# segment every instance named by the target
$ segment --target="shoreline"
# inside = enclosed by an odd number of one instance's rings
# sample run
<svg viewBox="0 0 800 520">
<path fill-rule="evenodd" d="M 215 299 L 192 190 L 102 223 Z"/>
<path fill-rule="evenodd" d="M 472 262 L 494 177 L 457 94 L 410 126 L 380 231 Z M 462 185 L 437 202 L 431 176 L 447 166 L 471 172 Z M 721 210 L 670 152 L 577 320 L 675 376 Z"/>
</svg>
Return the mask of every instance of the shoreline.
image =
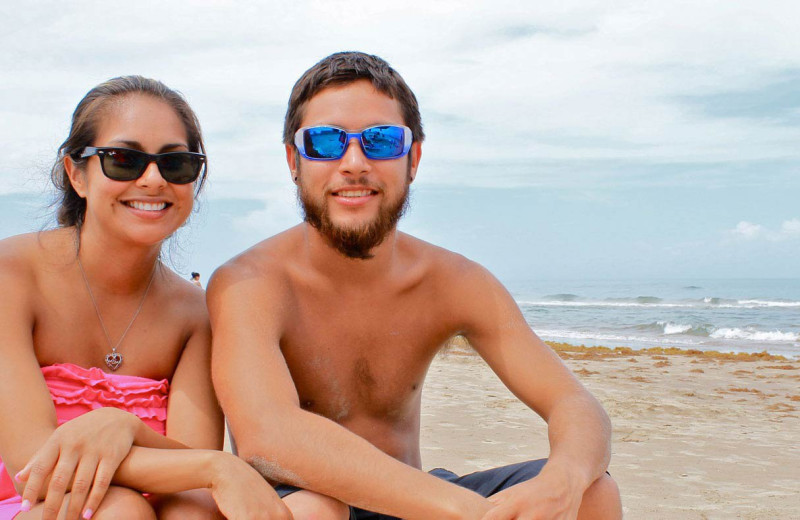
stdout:
<svg viewBox="0 0 800 520">
<path fill-rule="evenodd" d="M 576 356 L 580 356 L 584 359 L 602 359 L 626 356 L 659 355 L 668 356 L 686 356 L 700 358 L 733 361 L 775 361 L 800 362 L 800 359 L 792 359 L 782 355 L 771 354 L 765 350 L 760 352 L 724 352 L 717 350 L 684 349 L 677 347 L 648 347 L 640 348 L 575 345 L 563 342 L 543 341 L 564 359 L 570 359 Z M 445 353 L 462 354 L 477 354 L 464 337 L 456 336 L 447 342 L 443 350 Z"/>
<path fill-rule="evenodd" d="M 553 342 L 544 342 L 565 359 L 578 354 L 592 357 L 603 358 L 621 356 L 657 355 L 668 356 L 686 356 L 698 358 L 732 361 L 794 361 L 782 355 L 771 354 L 766 351 L 752 353 L 740 352 L 723 352 L 715 350 L 684 349 L 676 347 L 650 347 L 639 349 L 624 347 L 586 346 L 582 345 L 577 346 L 565 343 Z"/>
</svg>

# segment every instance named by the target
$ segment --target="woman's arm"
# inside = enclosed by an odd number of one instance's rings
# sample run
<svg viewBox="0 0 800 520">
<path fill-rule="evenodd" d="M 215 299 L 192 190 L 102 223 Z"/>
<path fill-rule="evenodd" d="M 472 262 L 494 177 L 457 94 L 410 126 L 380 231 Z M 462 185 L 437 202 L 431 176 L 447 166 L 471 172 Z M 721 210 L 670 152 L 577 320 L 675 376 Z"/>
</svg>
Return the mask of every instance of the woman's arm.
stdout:
<svg viewBox="0 0 800 520">
<path fill-rule="evenodd" d="M 33 299 L 37 296 L 32 268 L 7 239 L 0 246 L 0 285 L 3 289 L 3 297 L 0 302 L 0 382 L 0 455 L 7 470 L 12 476 L 21 469 L 57 428 L 57 418 L 55 408 L 35 354 L 33 345 L 34 311 Z M 23 488 L 15 484 L 18 493 Z"/>
<path fill-rule="evenodd" d="M 192 330 L 181 355 L 171 381 L 166 427 L 167 437 L 188 447 L 221 450 L 223 445 L 224 419 L 214 391 L 211 379 L 211 332 L 203 292 L 191 286 L 192 293 L 198 292 L 197 299 L 187 306 L 187 310 L 193 322 Z M 157 446 L 145 445 L 152 448 Z"/>
<path fill-rule="evenodd" d="M 291 513 L 269 484 L 263 479 L 259 473 L 242 460 L 232 454 L 213 450 L 167 450 L 133 447 L 130 453 L 120 466 L 113 483 L 150 493 L 169 494 L 199 488 L 209 488 L 222 515 L 231 519 L 245 518 L 250 519 L 264 518 L 272 520 L 292 519 Z"/>
<path fill-rule="evenodd" d="M 220 511 L 227 518 L 242 518 L 291 519 L 291 514 L 270 485 L 250 466 L 234 455 L 220 451 L 195 449 L 156 449 L 133 446 L 117 469 L 112 479 L 100 483 L 104 489 L 103 495 L 91 493 L 88 500 L 77 505 L 74 499 L 79 490 L 78 476 L 73 484 L 66 518 L 90 518 L 99 507 L 106 490 L 113 484 L 153 494 L 173 494 L 195 489 L 209 489 Z M 42 512 L 42 520 L 55 519 L 59 513 L 63 496 L 55 498 L 48 493 Z M 23 511 L 30 509 L 37 499 L 34 493 L 26 489 L 23 495 Z"/>
</svg>

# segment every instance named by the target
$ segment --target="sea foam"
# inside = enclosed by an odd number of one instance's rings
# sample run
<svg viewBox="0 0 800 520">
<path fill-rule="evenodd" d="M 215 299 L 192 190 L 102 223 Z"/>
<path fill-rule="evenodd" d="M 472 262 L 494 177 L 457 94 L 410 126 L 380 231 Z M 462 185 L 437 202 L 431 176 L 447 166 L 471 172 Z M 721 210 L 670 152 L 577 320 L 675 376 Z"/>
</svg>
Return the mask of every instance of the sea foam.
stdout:
<svg viewBox="0 0 800 520">
<path fill-rule="evenodd" d="M 739 300 L 738 303 L 744 306 L 767 307 L 800 307 L 800 302 L 796 301 L 777 301 L 763 300 L 754 299 L 750 300 Z"/>
<path fill-rule="evenodd" d="M 664 322 L 660 321 L 656 322 L 663 327 L 663 333 L 666 335 L 678 334 L 682 334 L 690 331 L 694 327 L 690 324 L 678 324 L 670 322 Z"/>
<path fill-rule="evenodd" d="M 749 327 L 745 329 L 735 328 L 720 328 L 711 333 L 710 337 L 716 339 L 740 339 L 763 342 L 793 342 L 800 341 L 800 333 L 776 331 L 760 331 Z"/>
</svg>

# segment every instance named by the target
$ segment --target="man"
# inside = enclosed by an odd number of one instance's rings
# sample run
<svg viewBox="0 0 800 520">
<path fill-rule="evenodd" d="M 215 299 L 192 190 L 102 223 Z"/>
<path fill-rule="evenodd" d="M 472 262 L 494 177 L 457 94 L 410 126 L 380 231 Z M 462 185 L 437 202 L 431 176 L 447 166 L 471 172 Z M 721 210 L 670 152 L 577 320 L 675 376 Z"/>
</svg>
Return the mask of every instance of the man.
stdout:
<svg viewBox="0 0 800 520">
<path fill-rule="evenodd" d="M 277 487 L 295 518 L 403 518 L 410 519 L 621 518 L 618 489 L 605 470 L 609 460 L 610 422 L 599 404 L 573 377 L 557 356 L 533 334 L 510 295 L 486 270 L 471 261 L 395 230 L 417 171 L 424 137 L 416 98 L 400 76 L 380 58 L 359 53 L 338 53 L 322 60 L 300 78 L 292 91 L 283 134 L 287 160 L 305 215 L 305 222 L 262 242 L 228 262 L 215 273 L 207 294 L 214 336 L 213 377 L 239 453 Z M 428 367 L 440 347 L 455 335 L 463 335 L 515 394 L 549 423 L 550 458 L 462 477 L 443 472 L 432 475 L 421 471 L 419 440 L 421 390 Z"/>
</svg>

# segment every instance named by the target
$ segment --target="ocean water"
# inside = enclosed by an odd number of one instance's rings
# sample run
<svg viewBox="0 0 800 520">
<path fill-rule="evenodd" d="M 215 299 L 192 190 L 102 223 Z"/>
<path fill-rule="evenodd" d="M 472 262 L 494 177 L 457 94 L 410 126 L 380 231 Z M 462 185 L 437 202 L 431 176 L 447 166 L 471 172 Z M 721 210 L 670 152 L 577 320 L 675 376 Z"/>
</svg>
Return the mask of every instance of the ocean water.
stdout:
<svg viewBox="0 0 800 520">
<path fill-rule="evenodd" d="M 506 285 L 518 303 L 527 321 L 542 339 L 578 345 L 644 348 L 657 346 L 729 352 L 768 352 L 800 360 L 800 279 L 718 280 L 613 281 L 507 281 Z"/>
</svg>

